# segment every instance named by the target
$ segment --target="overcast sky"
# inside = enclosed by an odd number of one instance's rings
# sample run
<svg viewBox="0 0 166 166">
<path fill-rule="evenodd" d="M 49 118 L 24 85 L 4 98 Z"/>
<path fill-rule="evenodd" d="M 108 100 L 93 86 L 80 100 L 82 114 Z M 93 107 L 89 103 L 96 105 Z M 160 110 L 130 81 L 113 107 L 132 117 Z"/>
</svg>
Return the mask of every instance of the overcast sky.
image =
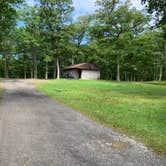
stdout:
<svg viewBox="0 0 166 166">
<path fill-rule="evenodd" d="M 96 8 L 95 5 L 95 1 L 97 0 L 73 0 L 73 4 L 75 8 L 75 10 L 73 14 L 73 17 L 76 18 L 81 15 L 89 14 L 94 12 Z M 141 0 L 131 0 L 131 2 L 135 8 L 136 7 L 138 9 L 142 9 Z M 27 3 L 32 6 L 35 4 L 35 0 L 27 0 Z M 124 1 L 126 0 L 121 0 Z"/>
</svg>

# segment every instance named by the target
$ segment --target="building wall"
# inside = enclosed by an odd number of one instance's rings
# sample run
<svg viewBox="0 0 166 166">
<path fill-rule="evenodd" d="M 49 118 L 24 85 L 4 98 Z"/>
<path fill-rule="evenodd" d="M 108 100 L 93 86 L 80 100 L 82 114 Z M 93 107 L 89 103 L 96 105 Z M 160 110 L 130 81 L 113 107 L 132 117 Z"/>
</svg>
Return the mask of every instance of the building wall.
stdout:
<svg viewBox="0 0 166 166">
<path fill-rule="evenodd" d="M 84 70 L 82 70 L 81 77 L 81 79 L 93 80 L 97 80 L 100 79 L 100 71 Z"/>
<path fill-rule="evenodd" d="M 66 69 L 65 74 L 69 74 L 70 75 L 75 79 L 79 79 L 79 70 L 75 69 L 69 69 L 71 70 L 67 70 Z"/>
</svg>

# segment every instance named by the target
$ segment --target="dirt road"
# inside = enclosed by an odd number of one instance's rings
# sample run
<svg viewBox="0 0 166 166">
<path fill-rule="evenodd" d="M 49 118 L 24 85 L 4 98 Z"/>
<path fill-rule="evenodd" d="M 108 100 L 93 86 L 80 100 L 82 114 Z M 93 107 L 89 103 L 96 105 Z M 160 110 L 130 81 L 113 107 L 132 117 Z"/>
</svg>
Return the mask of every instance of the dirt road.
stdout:
<svg viewBox="0 0 166 166">
<path fill-rule="evenodd" d="M 3 83 L 6 90 L 4 94 L 3 99 L 0 103 L 0 166 L 166 166 L 166 159 L 152 152 L 140 143 L 138 143 L 131 139 L 125 136 L 115 132 L 108 128 L 102 126 L 67 107 L 36 91 L 33 85 L 23 80 L 4 80 Z"/>
</svg>

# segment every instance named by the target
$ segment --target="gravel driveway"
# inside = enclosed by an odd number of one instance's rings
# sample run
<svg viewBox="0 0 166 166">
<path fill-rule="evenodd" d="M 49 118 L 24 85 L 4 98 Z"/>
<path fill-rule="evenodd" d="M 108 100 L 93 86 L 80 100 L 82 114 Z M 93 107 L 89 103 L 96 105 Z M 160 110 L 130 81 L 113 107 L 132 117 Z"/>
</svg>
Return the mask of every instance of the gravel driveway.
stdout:
<svg viewBox="0 0 166 166">
<path fill-rule="evenodd" d="M 33 85 L 23 80 L 4 80 L 3 83 L 6 89 L 2 100 L 0 104 L 0 166 L 166 166 L 166 158 L 158 155 L 149 150 L 141 144 L 129 138 L 99 124 L 88 119 L 79 113 L 67 107 L 36 91 Z"/>
</svg>

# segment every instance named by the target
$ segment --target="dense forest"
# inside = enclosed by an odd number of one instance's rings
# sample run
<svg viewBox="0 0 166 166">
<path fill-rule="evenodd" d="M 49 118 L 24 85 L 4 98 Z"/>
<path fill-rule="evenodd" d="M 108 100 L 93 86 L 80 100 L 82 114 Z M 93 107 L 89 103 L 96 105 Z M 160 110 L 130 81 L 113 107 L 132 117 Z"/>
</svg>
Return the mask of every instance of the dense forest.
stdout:
<svg viewBox="0 0 166 166">
<path fill-rule="evenodd" d="M 102 79 L 122 81 L 137 81 L 166 80 L 166 0 L 141 0 L 146 9 L 140 11 L 132 7 L 130 1 L 122 2 L 119 0 L 96 0 L 96 10 L 94 14 L 82 16 L 74 20 L 72 16 L 74 8 L 71 0 L 37 0 L 35 6 L 27 6 L 26 1 L 18 0 L 10 0 L 6 1 L 0 0 L 0 77 L 11 78 L 59 78 L 63 76 L 63 68 L 68 65 L 85 62 L 93 63 L 100 67 Z"/>
</svg>

